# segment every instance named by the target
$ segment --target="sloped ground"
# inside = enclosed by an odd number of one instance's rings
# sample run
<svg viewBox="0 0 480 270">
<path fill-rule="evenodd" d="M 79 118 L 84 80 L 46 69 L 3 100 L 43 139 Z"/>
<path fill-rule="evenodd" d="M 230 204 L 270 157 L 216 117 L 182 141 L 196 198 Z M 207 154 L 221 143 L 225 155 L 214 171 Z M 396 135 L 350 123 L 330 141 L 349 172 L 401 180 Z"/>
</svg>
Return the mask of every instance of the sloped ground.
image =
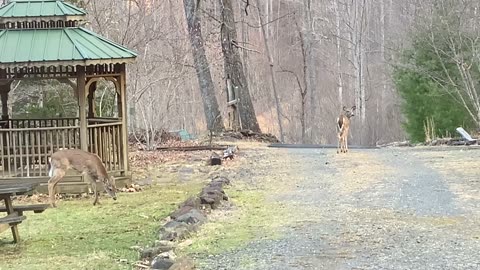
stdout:
<svg viewBox="0 0 480 270">
<path fill-rule="evenodd" d="M 365 150 L 354 150 L 346 155 L 337 155 L 334 150 L 296 149 L 268 149 L 264 147 L 255 149 L 243 149 L 244 155 L 238 173 L 231 176 L 234 184 L 228 192 L 234 203 L 233 209 L 228 209 L 210 222 L 193 238 L 184 252 L 195 257 L 200 269 L 480 269 L 480 183 L 479 150 L 462 150 L 465 148 L 429 148 Z"/>
</svg>

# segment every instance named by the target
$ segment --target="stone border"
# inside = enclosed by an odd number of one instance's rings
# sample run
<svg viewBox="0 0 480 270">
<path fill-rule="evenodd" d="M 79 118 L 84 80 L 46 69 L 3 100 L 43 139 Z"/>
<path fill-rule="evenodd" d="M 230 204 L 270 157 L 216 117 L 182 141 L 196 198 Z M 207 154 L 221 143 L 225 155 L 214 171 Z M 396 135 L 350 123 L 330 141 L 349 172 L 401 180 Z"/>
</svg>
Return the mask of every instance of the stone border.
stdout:
<svg viewBox="0 0 480 270">
<path fill-rule="evenodd" d="M 228 197 L 225 193 L 223 187 L 230 184 L 230 180 L 227 177 L 215 176 L 207 186 L 205 186 L 199 194 L 191 197 L 179 205 L 178 209 L 169 215 L 170 220 L 159 229 L 158 238 L 152 246 L 147 248 L 131 247 L 139 251 L 142 269 L 148 265 L 151 269 L 164 270 L 181 270 L 195 269 L 195 265 L 192 259 L 188 258 L 183 258 L 177 259 L 174 252 L 177 247 L 177 242 L 185 239 L 192 233 L 198 230 L 199 226 L 207 221 L 207 215 L 210 210 L 218 208 L 224 201 L 228 201 Z"/>
</svg>

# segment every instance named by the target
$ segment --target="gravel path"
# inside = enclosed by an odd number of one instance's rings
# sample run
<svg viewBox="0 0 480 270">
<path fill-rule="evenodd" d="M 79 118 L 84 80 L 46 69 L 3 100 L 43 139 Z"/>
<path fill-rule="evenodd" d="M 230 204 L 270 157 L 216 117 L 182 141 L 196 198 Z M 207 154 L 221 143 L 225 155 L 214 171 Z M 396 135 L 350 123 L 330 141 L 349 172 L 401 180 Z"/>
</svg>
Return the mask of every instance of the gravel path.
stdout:
<svg viewBox="0 0 480 270">
<path fill-rule="evenodd" d="M 290 186 L 287 192 L 272 192 L 271 200 L 279 201 L 292 208 L 291 222 L 281 229 L 280 238 L 273 240 L 256 240 L 244 247 L 217 255 L 197 258 L 201 269 L 480 269 L 480 172 L 478 165 L 480 151 L 465 151 L 451 148 L 445 151 L 430 151 L 423 149 L 354 150 L 346 155 L 337 155 L 334 150 L 302 149 L 283 150 L 275 149 L 261 150 L 274 157 L 263 169 L 268 170 L 272 177 L 278 174 L 279 184 L 286 180 Z M 260 168 L 253 179 L 260 183 L 265 175 Z M 289 165 L 285 166 L 285 158 L 293 161 Z"/>
</svg>

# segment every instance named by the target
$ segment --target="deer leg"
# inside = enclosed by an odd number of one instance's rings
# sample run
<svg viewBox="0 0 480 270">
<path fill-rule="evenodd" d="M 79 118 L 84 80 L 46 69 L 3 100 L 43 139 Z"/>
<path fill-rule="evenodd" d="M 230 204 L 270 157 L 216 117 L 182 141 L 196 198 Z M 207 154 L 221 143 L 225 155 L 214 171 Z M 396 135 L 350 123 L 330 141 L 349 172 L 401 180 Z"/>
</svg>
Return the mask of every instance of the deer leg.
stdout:
<svg viewBox="0 0 480 270">
<path fill-rule="evenodd" d="M 96 178 L 95 177 L 89 176 L 88 178 L 90 179 L 91 187 L 92 191 L 93 189 L 94 196 L 94 200 L 93 205 L 99 204 L 99 194 L 97 190 Z"/>
<path fill-rule="evenodd" d="M 339 134 L 338 138 L 337 153 L 338 155 L 340 153 L 341 149 L 341 137 Z"/>
<path fill-rule="evenodd" d="M 95 186 L 93 189 L 95 194 L 95 198 L 93 204 L 94 206 L 98 204 L 100 204 L 99 199 L 99 192 L 98 192 L 96 187 L 96 183 L 94 183 L 94 187 Z"/>
<path fill-rule="evenodd" d="M 339 153 L 343 153 L 343 139 L 340 135 L 339 138 L 339 151 L 338 149 Z"/>
<path fill-rule="evenodd" d="M 48 182 L 48 187 L 50 203 L 52 207 L 56 207 L 55 200 L 55 190 L 56 186 L 60 180 L 62 180 L 65 175 L 65 171 L 61 169 L 53 169 L 51 175 L 52 173 L 52 175 Z"/>
<path fill-rule="evenodd" d="M 348 133 L 345 137 L 345 153 L 349 152 L 348 151 Z"/>
</svg>

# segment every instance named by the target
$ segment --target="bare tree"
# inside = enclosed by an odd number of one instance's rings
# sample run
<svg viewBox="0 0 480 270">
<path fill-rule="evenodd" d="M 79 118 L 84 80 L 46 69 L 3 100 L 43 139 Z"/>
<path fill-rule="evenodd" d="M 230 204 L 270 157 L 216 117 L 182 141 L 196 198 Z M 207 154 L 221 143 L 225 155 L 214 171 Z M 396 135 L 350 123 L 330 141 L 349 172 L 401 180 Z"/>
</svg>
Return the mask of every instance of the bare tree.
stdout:
<svg viewBox="0 0 480 270">
<path fill-rule="evenodd" d="M 267 58 L 269 63 L 270 69 L 269 68 L 273 93 L 275 101 L 276 106 L 277 118 L 279 129 L 280 137 L 280 141 L 284 143 L 284 133 L 282 121 L 282 106 L 280 102 L 278 93 L 277 88 L 277 82 L 275 77 L 274 64 L 274 60 L 270 48 L 266 32 L 266 28 L 269 24 L 264 21 L 260 7 L 260 1 L 256 0 L 257 7 L 260 26 L 259 26 L 261 30 L 265 48 Z M 267 11 L 268 14 L 268 8 Z"/>
<path fill-rule="evenodd" d="M 221 8 L 222 25 L 221 26 L 221 41 L 224 60 L 225 80 L 230 81 L 234 88 L 238 88 L 238 93 L 240 97 L 239 104 L 239 113 L 243 129 L 249 129 L 253 131 L 260 132 L 260 128 L 258 124 L 254 107 L 251 98 L 248 85 L 248 82 L 245 75 L 239 52 L 240 49 L 246 49 L 238 40 L 235 22 L 235 18 L 231 0 L 220 0 Z"/>
<path fill-rule="evenodd" d="M 303 22 L 304 26 L 301 37 L 302 38 L 301 45 L 302 43 L 303 65 L 303 71 L 305 79 L 305 93 L 310 94 L 310 100 L 309 105 L 310 109 L 309 120 L 310 137 L 310 141 L 313 141 L 312 129 L 316 121 L 315 118 L 316 109 L 315 106 L 315 97 L 316 91 L 314 91 L 315 80 L 314 67 L 313 53 L 312 49 L 313 45 L 313 35 L 312 0 L 303 0 Z"/>
<path fill-rule="evenodd" d="M 205 51 L 201 28 L 200 17 L 198 16 L 197 7 L 198 0 L 183 0 L 187 23 L 187 27 L 190 39 L 195 68 L 200 87 L 201 94 L 203 102 L 204 112 L 206 119 L 208 129 L 212 131 L 219 131 L 224 130 L 224 126 L 222 117 L 220 113 L 218 103 L 215 94 L 215 90 L 208 62 Z"/>
</svg>

